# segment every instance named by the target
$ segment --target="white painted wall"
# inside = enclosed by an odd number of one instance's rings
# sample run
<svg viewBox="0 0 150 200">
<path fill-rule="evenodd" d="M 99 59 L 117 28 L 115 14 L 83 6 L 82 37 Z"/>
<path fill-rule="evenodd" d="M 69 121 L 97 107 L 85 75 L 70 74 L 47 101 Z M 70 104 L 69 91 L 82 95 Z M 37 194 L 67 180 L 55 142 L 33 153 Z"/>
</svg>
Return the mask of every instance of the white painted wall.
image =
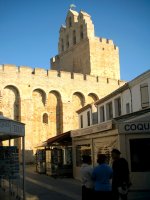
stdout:
<svg viewBox="0 0 150 200">
<path fill-rule="evenodd" d="M 109 99 L 103 103 L 98 105 L 98 123 L 100 123 L 100 114 L 99 110 L 101 106 L 104 106 L 105 108 L 105 120 L 106 118 L 106 104 L 112 101 L 113 103 L 113 117 L 115 117 L 115 107 L 114 100 L 119 97 L 121 98 L 121 115 L 123 115 L 127 114 L 126 108 L 126 104 L 129 103 L 130 107 L 130 112 L 133 112 L 138 111 L 142 109 L 141 104 L 141 95 L 140 86 L 145 83 L 149 84 L 148 85 L 149 99 L 150 102 L 150 73 L 146 76 L 148 77 L 140 77 L 137 81 L 137 79 L 130 82 L 129 81 L 129 85 L 130 89 L 127 89 L 120 93 Z"/>
<path fill-rule="evenodd" d="M 142 109 L 141 104 L 141 100 L 140 85 L 141 85 L 145 83 L 149 84 L 148 85 L 149 95 L 149 100 L 150 98 L 150 77 L 146 78 L 146 79 L 141 81 L 137 84 L 133 86 L 132 86 L 131 90 L 132 92 L 132 96 L 133 100 L 132 98 L 133 106 L 133 112 L 137 111 Z"/>
<path fill-rule="evenodd" d="M 128 83 L 129 84 L 129 88 L 124 90 L 123 92 L 117 94 L 111 98 L 107 100 L 101 104 L 97 105 L 98 117 L 98 123 L 102 123 L 100 121 L 100 107 L 103 106 L 104 106 L 105 114 L 105 121 L 108 121 L 106 115 L 106 104 L 112 101 L 113 109 L 113 118 L 115 118 L 115 104 L 114 102 L 116 98 L 120 97 L 121 99 L 121 115 L 123 115 L 127 114 L 126 108 L 126 104 L 129 103 L 130 108 L 130 112 L 133 112 L 138 111 L 142 109 L 141 104 L 141 96 L 140 85 L 146 83 L 148 84 L 149 100 L 150 103 L 150 71 L 149 71 L 136 78 Z M 91 126 L 92 124 L 92 108 L 91 110 L 90 108 L 80 113 L 79 118 L 80 120 L 80 115 L 83 115 L 83 128 L 87 127 L 87 111 L 89 111 L 90 109 L 91 115 Z M 80 127 L 80 122 L 79 124 L 79 129 Z"/>
<path fill-rule="evenodd" d="M 103 106 L 104 106 L 105 112 L 105 119 L 107 122 L 106 111 L 106 105 L 110 102 L 112 102 L 113 108 L 113 119 L 115 116 L 115 102 L 114 104 L 115 100 L 116 99 L 122 96 L 120 95 L 122 94 L 118 94 L 116 95 L 103 103 L 98 105 L 98 123 L 100 123 L 100 107 Z M 121 102 L 121 106 L 122 107 L 122 104 Z M 120 101 L 122 102 L 122 100 Z M 123 109 L 121 108 L 121 110 Z"/>
</svg>

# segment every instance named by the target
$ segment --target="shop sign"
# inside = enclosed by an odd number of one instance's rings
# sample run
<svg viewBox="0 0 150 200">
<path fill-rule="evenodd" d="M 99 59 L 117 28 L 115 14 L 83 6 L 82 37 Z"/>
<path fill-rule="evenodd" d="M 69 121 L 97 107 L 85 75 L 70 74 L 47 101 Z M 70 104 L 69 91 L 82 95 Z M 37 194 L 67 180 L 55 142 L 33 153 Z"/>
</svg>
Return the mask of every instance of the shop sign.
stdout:
<svg viewBox="0 0 150 200">
<path fill-rule="evenodd" d="M 91 134 L 104 131 L 112 129 L 112 122 L 105 122 L 107 123 L 103 123 L 96 125 L 95 125 L 85 128 L 72 131 L 71 132 L 71 137 L 75 137 L 80 136 Z"/>
<path fill-rule="evenodd" d="M 150 132 L 150 122 L 128 122 L 130 123 L 125 123 L 119 124 L 119 132 L 122 133 L 137 133 Z"/>
</svg>

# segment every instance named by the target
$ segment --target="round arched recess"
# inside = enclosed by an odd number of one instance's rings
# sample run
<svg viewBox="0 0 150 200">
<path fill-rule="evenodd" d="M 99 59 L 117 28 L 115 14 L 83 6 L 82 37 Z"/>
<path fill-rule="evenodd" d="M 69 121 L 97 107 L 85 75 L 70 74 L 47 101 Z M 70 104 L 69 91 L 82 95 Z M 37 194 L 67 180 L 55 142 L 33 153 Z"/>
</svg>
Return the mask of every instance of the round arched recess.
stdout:
<svg viewBox="0 0 150 200">
<path fill-rule="evenodd" d="M 19 90 L 16 86 L 12 85 L 8 85 L 4 87 L 4 89 L 8 89 L 13 90 L 19 94 L 20 94 L 19 91 Z"/>
<path fill-rule="evenodd" d="M 46 137 L 47 131 L 47 129 L 44 129 L 43 126 L 43 113 L 45 113 L 46 95 L 45 91 L 39 88 L 35 88 L 32 92 L 32 106 L 29 107 L 29 111 L 28 111 L 32 117 L 30 119 L 32 122 L 32 135 L 31 133 L 30 138 L 32 138 L 33 146 L 35 146 L 39 144 L 41 142 L 47 139 Z"/>
<path fill-rule="evenodd" d="M 73 112 L 72 123 L 71 127 L 72 125 L 72 129 L 76 129 L 79 128 L 78 118 L 78 114 L 75 112 L 84 106 L 85 104 L 85 99 L 84 95 L 80 92 L 75 92 L 74 94 L 73 92 L 72 101 L 72 110 Z"/>
<path fill-rule="evenodd" d="M 49 95 L 50 93 L 55 95 L 57 98 L 57 99 L 61 98 L 61 95 L 59 91 L 55 90 L 51 90 L 50 92 L 49 90 Z"/>
<path fill-rule="evenodd" d="M 63 107 L 61 95 L 58 91 L 54 90 L 53 90 L 49 92 L 47 100 L 47 112 L 49 113 L 50 121 L 50 127 L 52 136 L 54 136 L 62 133 L 63 131 Z"/>
<path fill-rule="evenodd" d="M 94 102 L 98 100 L 99 98 L 97 97 L 99 96 L 94 93 L 89 93 L 87 97 L 87 104 L 93 103 Z"/>
<path fill-rule="evenodd" d="M 85 96 L 80 92 L 75 92 L 74 94 L 73 92 L 72 101 L 73 103 L 74 101 L 78 102 L 78 105 L 76 105 L 77 109 L 78 109 L 84 106 L 85 104 Z"/>
<path fill-rule="evenodd" d="M 17 121 L 20 121 L 20 95 L 19 91 L 17 87 L 12 85 L 8 85 L 4 87 L 2 98 L 3 104 L 3 112 L 4 116 L 8 117 L 9 118 L 13 119 Z"/>
<path fill-rule="evenodd" d="M 47 104 L 46 103 L 46 95 L 45 91 L 39 88 L 35 89 L 32 91 L 32 97 L 34 101 L 39 101 L 44 104 L 43 105 Z"/>
<path fill-rule="evenodd" d="M 4 116 L 15 120 L 18 121 L 22 120 L 21 119 L 21 112 L 20 99 L 20 95 L 19 91 L 17 87 L 12 85 L 8 85 L 4 87 L 2 95 L 2 102 L 3 106 L 2 111 Z M 18 147 L 19 151 L 21 148 L 21 140 L 19 139 L 14 139 L 14 145 Z"/>
</svg>

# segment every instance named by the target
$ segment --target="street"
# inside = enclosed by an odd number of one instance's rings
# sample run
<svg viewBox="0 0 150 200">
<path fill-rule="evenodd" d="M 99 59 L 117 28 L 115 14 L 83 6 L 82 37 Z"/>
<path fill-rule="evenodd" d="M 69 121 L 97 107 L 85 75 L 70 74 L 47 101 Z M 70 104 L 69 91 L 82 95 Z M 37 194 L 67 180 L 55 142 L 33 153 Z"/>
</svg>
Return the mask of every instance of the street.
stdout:
<svg viewBox="0 0 150 200">
<path fill-rule="evenodd" d="M 81 200 L 81 186 L 80 182 L 71 178 L 56 178 L 56 179 L 49 176 L 43 174 L 39 174 L 35 172 L 35 167 L 33 166 L 27 166 L 26 169 L 26 199 L 29 200 L 77 200 Z M 141 191 L 137 192 L 131 191 L 129 193 L 128 199 L 131 200 L 150 200 L 150 191 Z"/>
<path fill-rule="evenodd" d="M 72 178 L 53 178 L 44 174 L 39 174 L 35 172 L 35 166 L 28 166 L 27 164 L 26 169 L 26 200 L 81 200 L 81 184 L 79 181 Z M 150 200 L 150 191 L 130 191 L 128 196 L 128 200 Z M 15 196 L 10 196 L 9 193 L 1 191 L 0 189 L 0 200 L 16 200 Z"/>
<path fill-rule="evenodd" d="M 81 198 L 81 191 L 80 182 L 71 178 L 56 178 L 56 179 L 49 176 L 43 174 L 39 174 L 35 172 L 35 167 L 33 166 L 27 166 L 26 169 L 26 196 L 27 200 L 51 200 L 49 199 L 56 200 L 80 200 Z"/>
</svg>

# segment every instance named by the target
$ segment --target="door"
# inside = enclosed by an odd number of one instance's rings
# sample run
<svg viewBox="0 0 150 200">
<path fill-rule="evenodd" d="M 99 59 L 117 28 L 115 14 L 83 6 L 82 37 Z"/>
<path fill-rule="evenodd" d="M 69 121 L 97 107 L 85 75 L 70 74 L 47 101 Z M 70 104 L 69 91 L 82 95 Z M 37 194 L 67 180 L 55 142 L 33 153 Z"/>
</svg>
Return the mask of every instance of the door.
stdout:
<svg viewBox="0 0 150 200">
<path fill-rule="evenodd" d="M 126 142 L 127 148 L 127 155 L 131 172 L 131 181 L 133 185 L 133 189 L 139 189 L 143 190 L 147 189 L 150 190 L 150 135 L 148 134 L 144 134 L 144 132 L 142 136 L 142 134 L 134 134 L 126 135 L 126 139 L 127 143 Z"/>
</svg>

